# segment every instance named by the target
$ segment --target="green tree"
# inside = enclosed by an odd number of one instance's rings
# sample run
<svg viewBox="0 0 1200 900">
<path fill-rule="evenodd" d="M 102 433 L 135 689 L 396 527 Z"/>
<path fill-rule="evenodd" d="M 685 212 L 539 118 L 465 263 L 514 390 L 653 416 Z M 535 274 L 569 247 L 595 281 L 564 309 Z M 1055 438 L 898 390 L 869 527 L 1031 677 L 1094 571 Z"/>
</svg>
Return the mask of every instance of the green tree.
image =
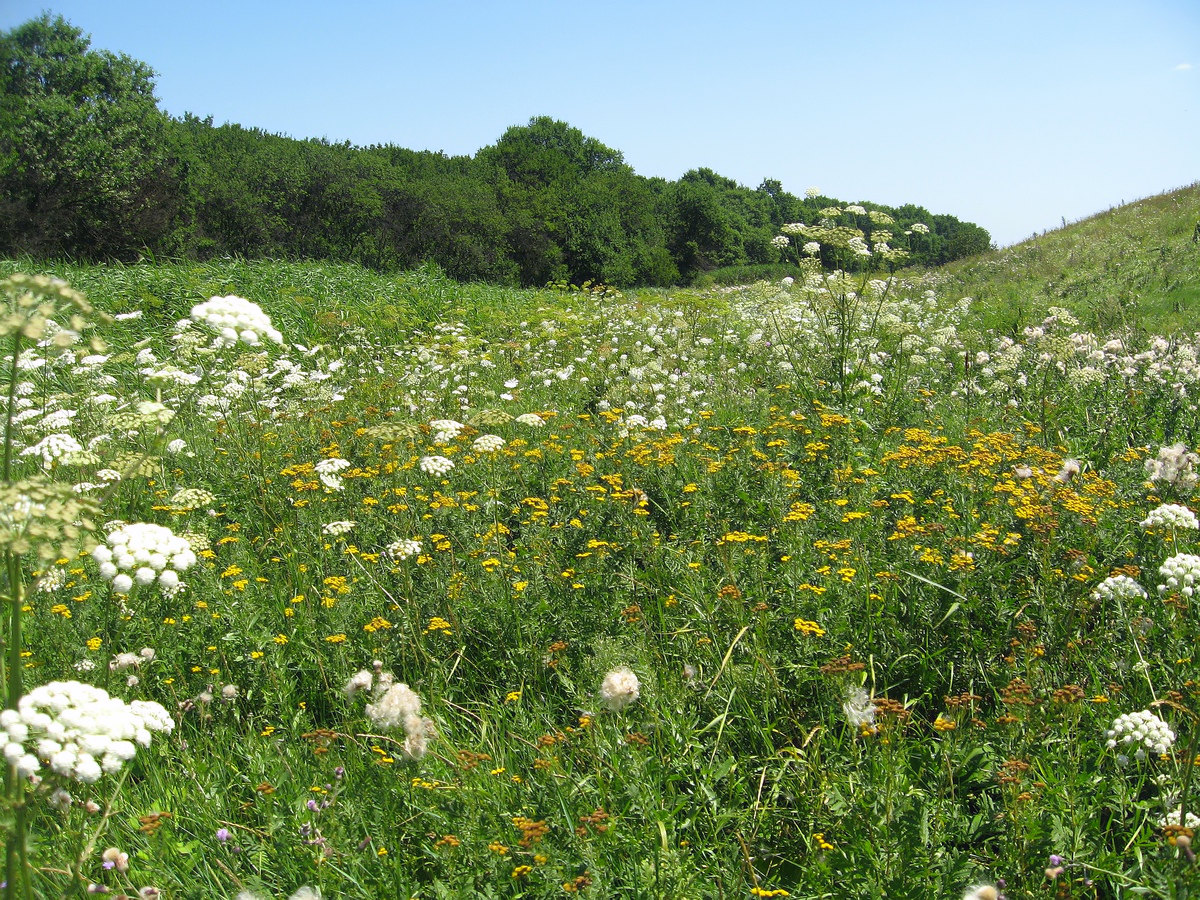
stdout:
<svg viewBox="0 0 1200 900">
<path fill-rule="evenodd" d="M 179 191 L 165 135 L 167 117 L 158 110 L 153 91 L 153 69 L 129 56 L 90 50 L 90 39 L 62 18 L 46 14 L 0 35 L 0 252 L 93 257 L 129 257 L 142 247 L 155 245 L 170 231 Z"/>
</svg>

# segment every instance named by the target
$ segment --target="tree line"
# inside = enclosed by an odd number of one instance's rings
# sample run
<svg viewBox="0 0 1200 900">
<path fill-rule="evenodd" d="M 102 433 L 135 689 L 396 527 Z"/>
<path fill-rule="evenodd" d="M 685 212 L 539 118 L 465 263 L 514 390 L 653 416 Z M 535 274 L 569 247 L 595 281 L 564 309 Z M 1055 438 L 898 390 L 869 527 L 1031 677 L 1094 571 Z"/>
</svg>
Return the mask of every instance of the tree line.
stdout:
<svg viewBox="0 0 1200 900">
<path fill-rule="evenodd" d="M 682 284 L 718 268 L 794 262 L 799 247 L 779 240 L 782 224 L 827 222 L 834 206 L 839 222 L 869 234 L 882 213 L 891 218 L 889 246 L 907 252 L 906 262 L 932 266 L 989 249 L 990 237 L 982 227 L 912 205 L 896 208 L 863 202 L 849 208 L 825 196 L 794 196 L 772 178 L 751 189 L 706 168 L 689 171 L 676 181 L 637 175 L 618 152 L 562 121 L 540 116 L 513 128 L 471 157 L 385 145 L 359 146 L 320 139 L 301 140 L 193 115 L 170 117 L 156 105 L 153 69 L 130 56 L 92 49 L 88 36 L 62 18 L 45 14 L 0 35 L 0 255 L 128 261 L 148 254 L 201 259 L 225 256 L 353 261 L 388 272 L 434 262 L 453 278 L 530 285 L 591 280 L 619 286 Z M 862 258 L 825 258 L 826 265 L 868 265 Z"/>
</svg>

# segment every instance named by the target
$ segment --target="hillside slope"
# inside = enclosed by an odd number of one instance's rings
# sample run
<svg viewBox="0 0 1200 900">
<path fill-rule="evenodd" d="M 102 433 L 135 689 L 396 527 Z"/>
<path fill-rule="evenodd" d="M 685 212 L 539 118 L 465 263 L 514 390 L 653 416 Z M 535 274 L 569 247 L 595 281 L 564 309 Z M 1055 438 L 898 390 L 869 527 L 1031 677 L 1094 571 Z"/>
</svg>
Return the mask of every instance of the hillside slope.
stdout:
<svg viewBox="0 0 1200 900">
<path fill-rule="evenodd" d="M 1200 222 L 1200 182 L 1185 187 L 1127 204 L 1013 246 L 949 264 L 941 270 L 948 279 L 943 291 L 973 297 L 988 324 L 1014 330 L 1041 316 L 1048 304 L 1070 309 L 1098 333 L 1123 326 L 1166 334 L 1200 330 L 1200 241 L 1194 238 Z"/>
</svg>

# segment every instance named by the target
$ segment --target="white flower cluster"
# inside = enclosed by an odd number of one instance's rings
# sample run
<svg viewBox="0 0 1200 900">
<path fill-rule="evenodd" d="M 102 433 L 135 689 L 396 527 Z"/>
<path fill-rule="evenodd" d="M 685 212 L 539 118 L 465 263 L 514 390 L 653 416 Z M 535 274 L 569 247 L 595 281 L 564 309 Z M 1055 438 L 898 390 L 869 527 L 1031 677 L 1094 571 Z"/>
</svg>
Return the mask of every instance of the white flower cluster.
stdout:
<svg viewBox="0 0 1200 900">
<path fill-rule="evenodd" d="M 343 520 L 329 522 L 322 526 L 322 531 L 325 535 L 332 536 L 341 536 L 350 532 L 355 527 L 357 523 L 351 520 Z"/>
<path fill-rule="evenodd" d="M 231 347 L 241 342 L 250 346 L 258 346 L 263 336 L 277 344 L 283 344 L 282 334 L 273 327 L 270 319 L 256 303 L 234 295 L 214 297 L 193 307 L 190 319 L 206 325 L 218 333 L 214 343 L 216 347 Z"/>
<path fill-rule="evenodd" d="M 820 254 L 820 243 L 817 241 L 808 241 L 803 244 L 802 251 L 809 256 L 816 256 Z"/>
<path fill-rule="evenodd" d="M 174 493 L 170 499 L 171 505 L 182 512 L 212 506 L 217 498 L 209 491 L 202 488 L 181 488 Z"/>
<path fill-rule="evenodd" d="M 26 779 L 39 771 L 44 761 L 55 774 L 94 784 L 103 773 L 112 774 L 135 755 L 137 746 L 149 746 L 153 732 L 170 732 L 175 724 L 164 708 L 156 702 L 138 701 L 128 704 L 97 687 L 73 681 L 52 682 L 34 689 L 20 699 L 17 709 L 0 711 L 4 757 Z"/>
<path fill-rule="evenodd" d="M 435 444 L 447 444 L 455 440 L 459 434 L 463 431 L 466 426 L 462 423 L 453 420 L 445 419 L 436 419 L 430 421 L 429 425 L 435 432 L 433 439 Z"/>
<path fill-rule="evenodd" d="M 318 461 L 314 467 L 322 484 L 330 491 L 340 491 L 344 489 L 344 482 L 338 473 L 350 467 L 351 463 L 347 459 L 337 458 L 329 458 Z"/>
<path fill-rule="evenodd" d="M 402 539 L 391 543 L 385 549 L 385 555 L 395 561 L 401 561 L 407 559 L 420 553 L 422 549 L 422 545 L 419 540 L 411 539 Z"/>
<path fill-rule="evenodd" d="M 101 577 L 112 582 L 114 591 L 128 594 L 135 582 L 145 587 L 157 581 L 162 589 L 170 595 L 181 587 L 180 574 L 195 564 L 198 558 L 186 539 L 175 535 L 169 528 L 151 523 L 133 523 L 119 526 L 109 533 L 106 544 L 98 545 L 92 552 L 92 557 L 98 565 Z"/>
<path fill-rule="evenodd" d="M 1136 757 L 1140 760 L 1145 758 L 1145 751 L 1149 750 L 1157 754 L 1165 754 L 1174 743 L 1176 735 L 1163 720 L 1148 709 L 1137 712 L 1124 714 L 1118 717 L 1106 734 L 1107 740 L 1106 745 L 1109 750 L 1137 745 Z"/>
<path fill-rule="evenodd" d="M 1174 826 L 1181 826 L 1194 830 L 1200 830 L 1200 817 L 1189 810 L 1184 817 L 1182 807 L 1178 807 L 1159 819 L 1159 827 Z"/>
<path fill-rule="evenodd" d="M 1189 554 L 1177 554 L 1164 562 L 1160 567 L 1159 572 L 1165 578 L 1165 583 L 1158 586 L 1159 594 L 1177 590 L 1187 598 L 1193 596 L 1195 583 L 1200 579 L 1200 556 Z"/>
<path fill-rule="evenodd" d="M 506 443 L 504 439 L 497 435 L 491 434 L 485 434 L 475 439 L 472 445 L 472 449 L 478 453 L 494 453 L 500 450 Z"/>
<path fill-rule="evenodd" d="M 383 671 L 381 662 L 375 661 L 374 670 L 363 670 L 353 674 L 343 690 L 350 696 L 363 692 L 370 691 L 376 699 L 366 705 L 365 712 L 374 726 L 386 730 L 392 730 L 402 727 L 406 735 L 403 747 L 404 756 L 414 760 L 422 758 L 427 751 L 428 739 L 436 734 L 434 723 L 428 718 L 420 716 L 421 700 L 404 682 L 396 682 L 393 673 Z"/>
<path fill-rule="evenodd" d="M 522 425 L 533 427 L 543 427 L 545 423 L 544 419 L 536 413 L 531 412 L 519 415 L 515 419 L 516 422 Z"/>
<path fill-rule="evenodd" d="M 790 245 L 790 241 L 788 237 L 782 234 L 773 237 L 770 242 L 772 246 L 778 249 L 785 249 Z"/>
<path fill-rule="evenodd" d="M 1139 523 L 1142 529 L 1200 529 L 1200 522 L 1192 511 L 1186 506 L 1168 503 L 1160 505 Z"/>
<path fill-rule="evenodd" d="M 40 593 L 51 593 L 60 589 L 67 583 L 69 573 L 66 568 L 59 566 L 53 566 L 42 573 L 37 579 L 34 589 Z"/>
<path fill-rule="evenodd" d="M 609 710 L 620 711 L 637 700 L 640 695 L 640 686 L 639 681 L 635 673 L 627 667 L 618 667 L 608 672 L 603 680 L 599 693 L 601 701 Z"/>
<path fill-rule="evenodd" d="M 1188 450 L 1187 446 L 1182 443 L 1160 448 L 1157 457 L 1145 460 L 1145 469 L 1150 482 L 1163 482 L 1180 490 L 1192 490 L 1200 479 L 1196 469 L 1200 461 L 1200 456 Z"/>
<path fill-rule="evenodd" d="M 1092 598 L 1098 601 L 1131 601 L 1143 599 L 1147 596 L 1146 590 L 1134 579 L 1126 575 L 1115 575 L 1107 578 L 1093 589 Z"/>
<path fill-rule="evenodd" d="M 70 434 L 57 433 L 48 435 L 34 445 L 27 447 L 20 452 L 22 456 L 40 455 L 45 466 L 50 466 L 58 462 L 69 463 L 78 456 L 84 453 L 84 447 Z"/>
<path fill-rule="evenodd" d="M 455 467 L 454 461 L 446 457 L 438 455 L 431 455 L 420 458 L 419 466 L 422 472 L 437 477 L 441 477 L 445 475 Z"/>
</svg>

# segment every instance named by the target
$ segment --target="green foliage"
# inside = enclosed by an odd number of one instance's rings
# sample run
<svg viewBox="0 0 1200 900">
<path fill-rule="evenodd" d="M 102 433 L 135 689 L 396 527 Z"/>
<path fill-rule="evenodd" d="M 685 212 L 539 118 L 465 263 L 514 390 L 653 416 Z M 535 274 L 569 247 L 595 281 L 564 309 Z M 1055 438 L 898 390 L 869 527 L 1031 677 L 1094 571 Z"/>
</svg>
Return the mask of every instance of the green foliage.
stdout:
<svg viewBox="0 0 1200 900">
<path fill-rule="evenodd" d="M 471 157 L 292 138 L 188 115 L 170 120 L 155 107 L 152 70 L 129 57 L 93 50 L 80 30 L 47 14 L 4 35 L 0 134 L 0 252 L 48 258 L 131 259 L 140 253 L 207 259 L 226 257 L 351 261 L 388 273 L 432 262 L 456 280 L 537 286 L 553 280 L 598 280 L 618 286 L 665 286 L 691 281 L 715 268 L 780 262 L 780 251 L 770 242 L 783 222 L 815 222 L 831 198 L 796 198 L 770 178 L 754 191 L 703 167 L 673 183 L 637 175 L 617 151 L 561 121 L 542 116 L 506 130 L 497 142 Z M 908 221 L 929 222 L 931 233 L 910 251 L 916 261 L 939 263 L 987 247 L 986 231 L 917 208 Z M 848 263 L 829 256 L 828 267 Z"/>
<path fill-rule="evenodd" d="M 89 50 L 89 39 L 60 17 L 44 15 L 0 36 L 0 253 L 33 253 L 41 256 L 128 257 L 144 246 L 158 244 L 170 231 L 179 201 L 180 187 L 166 137 L 167 119 L 157 108 L 153 92 L 153 72 L 146 65 L 123 55 Z"/>
</svg>

